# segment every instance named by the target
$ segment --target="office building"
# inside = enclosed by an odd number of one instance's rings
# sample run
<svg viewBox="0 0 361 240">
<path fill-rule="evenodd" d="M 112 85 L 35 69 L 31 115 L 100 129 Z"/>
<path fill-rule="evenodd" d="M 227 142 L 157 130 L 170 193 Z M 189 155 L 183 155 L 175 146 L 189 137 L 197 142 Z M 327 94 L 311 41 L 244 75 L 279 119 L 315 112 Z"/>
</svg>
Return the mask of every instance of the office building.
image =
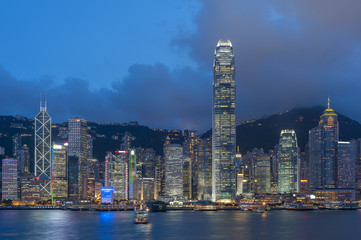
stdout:
<svg viewBox="0 0 361 240">
<path fill-rule="evenodd" d="M 280 135 L 280 139 L 278 147 L 277 158 L 278 168 L 277 166 L 278 172 L 278 193 L 290 193 L 299 191 L 299 157 L 297 139 L 296 134 L 294 130 L 282 130 Z"/>
<path fill-rule="evenodd" d="M 3 159 L 2 162 L 2 200 L 14 200 L 18 199 L 18 192 L 19 188 L 18 183 L 17 159 Z"/>
<path fill-rule="evenodd" d="M 136 178 L 138 179 L 134 180 L 134 199 L 141 201 L 146 202 L 154 200 L 154 186 L 155 182 L 153 178 Z"/>
<path fill-rule="evenodd" d="M 324 111 L 320 119 L 318 126 L 314 128 L 309 131 L 309 175 L 310 179 L 309 184 L 311 189 L 335 189 L 337 186 L 337 147 L 339 139 L 338 124 L 338 117 L 334 110 L 330 108 L 330 104 L 328 104 L 328 108 Z"/>
<path fill-rule="evenodd" d="M 219 41 L 215 50 L 213 91 L 213 110 L 212 143 L 213 166 L 212 169 L 212 201 L 223 201 L 225 202 L 233 200 L 235 196 L 236 186 L 236 173 L 234 164 L 236 151 L 236 124 L 235 120 L 236 112 L 236 91 L 235 70 L 235 66 L 233 48 L 231 42 L 229 41 Z"/>
<path fill-rule="evenodd" d="M 60 201 L 68 199 L 68 186 L 67 165 L 67 154 L 66 147 L 62 145 L 57 144 L 53 144 L 53 157 L 52 178 L 52 196 L 54 201 L 55 201 L 59 200 Z"/>
<path fill-rule="evenodd" d="M 197 151 L 198 157 L 198 163 L 197 170 L 198 174 L 197 180 L 198 178 L 198 194 L 197 199 L 200 200 L 208 200 L 208 201 L 212 200 L 212 146 L 211 139 L 209 138 L 201 141 L 198 145 Z"/>
<path fill-rule="evenodd" d="M 183 147 L 178 144 L 168 144 L 165 148 L 165 195 L 172 198 L 183 198 Z"/>
<path fill-rule="evenodd" d="M 270 156 L 265 155 L 263 156 L 259 156 L 256 158 L 255 165 L 255 177 L 256 193 L 261 194 L 271 193 L 271 161 Z"/>
<path fill-rule="evenodd" d="M 337 188 L 342 189 L 355 189 L 355 171 L 356 147 L 354 142 L 339 141 L 338 143 L 337 150 L 337 169 L 338 167 L 337 176 Z"/>
<path fill-rule="evenodd" d="M 87 198 L 84 196 L 87 173 L 87 168 L 88 146 L 87 125 L 87 121 L 83 119 L 78 118 L 68 119 L 68 140 L 69 144 L 68 149 L 68 156 L 74 156 L 78 157 L 78 183 L 77 181 L 78 187 L 78 199 L 83 199 Z"/>
<path fill-rule="evenodd" d="M 51 118 L 47 112 L 46 101 L 44 107 L 40 102 L 40 112 L 36 115 L 35 120 L 35 134 L 34 132 L 35 140 L 34 146 L 35 148 L 34 153 L 35 157 L 34 174 L 40 181 L 41 194 L 41 198 L 46 200 L 51 198 L 51 153 L 52 149 L 51 134 Z"/>
<path fill-rule="evenodd" d="M 129 179 L 128 170 L 129 170 L 128 165 L 128 154 L 126 153 L 120 153 L 116 154 L 108 153 L 109 154 L 105 157 L 108 158 L 108 166 L 109 178 L 108 183 L 113 189 L 114 190 L 113 195 L 114 200 L 128 200 L 129 198 L 129 187 L 128 183 Z"/>
</svg>

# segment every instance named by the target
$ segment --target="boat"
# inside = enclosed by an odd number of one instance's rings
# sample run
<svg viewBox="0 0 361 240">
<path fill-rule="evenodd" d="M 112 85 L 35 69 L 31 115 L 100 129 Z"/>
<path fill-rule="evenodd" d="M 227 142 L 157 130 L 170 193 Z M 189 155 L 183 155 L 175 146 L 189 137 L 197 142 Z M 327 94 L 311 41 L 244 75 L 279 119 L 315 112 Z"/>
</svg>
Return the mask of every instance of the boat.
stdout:
<svg viewBox="0 0 361 240">
<path fill-rule="evenodd" d="M 288 210 L 296 210 L 300 211 L 315 210 L 314 205 L 310 203 L 288 203 L 290 204 L 286 204 L 285 209 Z"/>
<path fill-rule="evenodd" d="M 256 208 L 252 209 L 252 212 L 259 213 L 264 213 L 265 211 L 265 209 L 261 208 Z"/>
<path fill-rule="evenodd" d="M 195 211 L 217 211 L 217 204 L 213 202 L 209 201 L 199 201 L 194 205 L 196 206 L 192 209 Z"/>
<path fill-rule="evenodd" d="M 146 209 L 150 211 L 151 212 L 165 212 L 167 210 L 166 205 L 166 203 L 161 201 L 150 201 L 152 202 L 147 202 L 146 205 Z"/>
<path fill-rule="evenodd" d="M 144 224 L 148 223 L 148 212 L 145 210 L 136 210 L 135 213 L 135 218 L 134 220 L 136 224 Z"/>
</svg>

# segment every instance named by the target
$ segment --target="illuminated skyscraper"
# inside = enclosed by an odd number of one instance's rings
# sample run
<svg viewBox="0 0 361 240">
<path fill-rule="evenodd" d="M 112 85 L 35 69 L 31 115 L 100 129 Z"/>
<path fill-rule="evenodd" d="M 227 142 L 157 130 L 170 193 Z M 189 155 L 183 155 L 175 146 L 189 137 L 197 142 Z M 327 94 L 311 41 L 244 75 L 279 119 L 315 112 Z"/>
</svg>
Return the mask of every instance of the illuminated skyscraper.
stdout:
<svg viewBox="0 0 361 240">
<path fill-rule="evenodd" d="M 181 145 L 177 144 L 168 144 L 165 149 L 165 195 L 171 197 L 183 197 L 183 149 Z"/>
<path fill-rule="evenodd" d="M 278 193 L 284 193 L 299 192 L 299 177 L 298 168 L 299 164 L 298 147 L 296 134 L 294 130 L 282 130 L 280 135 L 280 139 L 279 143 L 277 156 L 278 172 Z"/>
<path fill-rule="evenodd" d="M 262 156 L 258 156 L 256 159 L 255 164 L 255 177 L 256 177 L 255 181 L 256 189 L 256 193 L 261 194 L 270 193 L 271 191 L 271 181 L 270 183 L 271 177 L 271 161 L 270 156 L 266 155 Z"/>
<path fill-rule="evenodd" d="M 47 112 L 46 101 L 44 106 L 40 105 L 40 112 L 36 115 L 35 120 L 35 153 L 34 151 L 35 159 L 35 169 L 34 173 L 35 177 L 41 181 L 40 184 L 41 192 L 40 196 L 44 199 L 51 199 L 51 151 L 52 147 L 51 142 L 51 118 Z"/>
<path fill-rule="evenodd" d="M 129 199 L 133 199 L 133 183 L 136 178 L 137 174 L 136 165 L 136 154 L 135 149 L 130 149 L 129 160 L 129 165 L 128 163 L 129 171 Z"/>
<path fill-rule="evenodd" d="M 337 173 L 338 177 L 337 184 L 337 188 L 342 189 L 355 189 L 355 167 L 356 151 L 356 147 L 355 142 L 350 142 L 340 141 L 338 142 L 337 151 L 337 161 L 338 171 Z"/>
<path fill-rule="evenodd" d="M 54 200 L 64 200 L 68 199 L 68 188 L 67 167 L 67 154 L 65 146 L 54 144 L 53 147 L 53 155 L 52 176 L 52 191 L 53 195 L 52 195 Z"/>
<path fill-rule="evenodd" d="M 211 140 L 209 139 L 203 139 L 198 145 L 197 153 L 198 157 L 197 176 L 198 184 L 198 194 L 197 199 L 200 200 L 212 200 L 212 147 Z"/>
<path fill-rule="evenodd" d="M 87 166 L 88 148 L 87 125 L 87 121 L 83 119 L 75 118 L 68 120 L 68 139 L 69 143 L 68 150 L 68 156 L 74 156 L 78 157 L 78 183 L 77 181 L 78 187 L 78 191 L 79 199 L 87 198 L 83 194 L 87 191 L 84 191 L 86 182 L 87 172 Z"/>
<path fill-rule="evenodd" d="M 236 187 L 235 157 L 236 153 L 236 125 L 235 121 L 236 101 L 236 91 L 235 70 L 235 66 L 233 48 L 231 42 L 229 41 L 219 41 L 215 50 L 213 92 L 213 115 L 212 138 L 212 201 L 228 201 L 234 199 Z"/>
<path fill-rule="evenodd" d="M 17 163 L 17 159 L 3 159 L 2 162 L 2 199 L 14 200 L 18 199 L 18 178 Z"/>
<path fill-rule="evenodd" d="M 110 153 L 105 157 L 108 159 L 108 163 L 109 181 L 108 179 L 109 184 L 114 190 L 114 200 L 127 200 L 129 199 L 128 190 L 128 157 L 127 159 L 128 154 L 123 152 L 115 155 L 111 153 Z"/>
<path fill-rule="evenodd" d="M 310 185 L 311 189 L 335 189 L 337 184 L 337 148 L 339 137 L 338 128 L 338 124 L 337 115 L 333 109 L 331 109 L 329 103 L 327 108 L 324 112 L 320 119 L 318 126 L 314 128 L 309 131 L 309 163 Z"/>
</svg>

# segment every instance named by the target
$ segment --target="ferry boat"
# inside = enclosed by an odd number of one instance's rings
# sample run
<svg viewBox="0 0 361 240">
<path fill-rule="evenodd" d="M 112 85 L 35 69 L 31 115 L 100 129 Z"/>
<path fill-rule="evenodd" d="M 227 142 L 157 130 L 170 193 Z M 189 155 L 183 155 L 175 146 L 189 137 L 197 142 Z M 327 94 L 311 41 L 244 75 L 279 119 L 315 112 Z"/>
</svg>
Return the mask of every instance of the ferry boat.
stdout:
<svg viewBox="0 0 361 240">
<path fill-rule="evenodd" d="M 161 201 L 150 201 L 152 202 L 147 202 L 146 205 L 146 209 L 150 211 L 151 212 L 165 212 L 167 210 L 166 203 Z"/>
<path fill-rule="evenodd" d="M 310 203 L 288 203 L 290 204 L 286 204 L 285 209 L 288 210 L 296 210 L 300 211 L 315 210 L 314 205 Z"/>
<path fill-rule="evenodd" d="M 252 209 L 252 212 L 259 213 L 264 213 L 265 211 L 265 209 L 261 208 L 256 208 Z"/>
<path fill-rule="evenodd" d="M 200 201 L 196 203 L 194 208 L 192 209 L 195 211 L 217 211 L 217 204 L 213 202 L 209 201 Z"/>
<path fill-rule="evenodd" d="M 144 210 L 136 210 L 135 213 L 135 218 L 134 220 L 136 224 L 144 224 L 148 223 L 148 212 Z"/>
</svg>

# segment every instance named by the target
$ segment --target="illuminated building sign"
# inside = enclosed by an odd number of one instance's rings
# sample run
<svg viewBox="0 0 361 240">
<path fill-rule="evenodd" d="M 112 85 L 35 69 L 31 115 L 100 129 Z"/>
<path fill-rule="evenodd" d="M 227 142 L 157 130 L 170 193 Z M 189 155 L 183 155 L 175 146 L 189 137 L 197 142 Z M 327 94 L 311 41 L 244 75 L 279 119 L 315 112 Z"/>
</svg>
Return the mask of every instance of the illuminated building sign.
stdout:
<svg viewBox="0 0 361 240">
<path fill-rule="evenodd" d="M 301 183 L 307 183 L 309 181 L 306 179 L 301 179 Z"/>
</svg>

